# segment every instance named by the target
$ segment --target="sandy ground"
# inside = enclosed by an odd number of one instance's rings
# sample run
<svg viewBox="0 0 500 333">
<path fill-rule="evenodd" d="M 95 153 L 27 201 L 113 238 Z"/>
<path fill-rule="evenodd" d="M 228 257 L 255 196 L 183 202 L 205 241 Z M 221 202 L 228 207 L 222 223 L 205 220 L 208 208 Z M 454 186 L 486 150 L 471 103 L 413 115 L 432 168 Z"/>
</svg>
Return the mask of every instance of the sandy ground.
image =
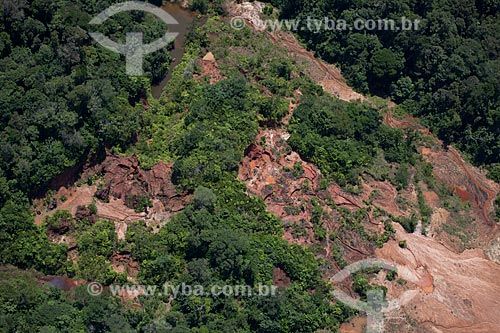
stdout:
<svg viewBox="0 0 500 333">
<path fill-rule="evenodd" d="M 452 251 L 444 245 L 429 237 L 407 233 L 397 225 L 397 241 L 391 241 L 382 248 L 376 251 L 377 257 L 397 263 L 400 276 L 406 280 L 413 282 L 421 288 L 418 296 L 404 309 L 410 316 L 425 327 L 430 328 L 429 332 L 458 333 L 468 333 L 481 332 L 496 333 L 500 332 L 500 322 L 495 319 L 500 317 L 500 284 L 498 280 L 500 273 L 500 266 L 486 258 L 481 249 L 467 250 L 459 254 Z M 400 240 L 405 240 L 408 246 L 404 249 L 397 245 Z"/>
<path fill-rule="evenodd" d="M 408 234 L 397 224 L 397 240 L 389 241 L 383 248 L 376 251 L 376 256 L 397 263 L 400 275 L 418 290 L 418 296 L 397 313 L 392 314 L 388 332 L 484 333 L 500 333 L 500 281 L 500 265 L 489 259 L 481 248 L 456 253 L 447 244 L 432 238 L 434 229 L 451 217 L 449 212 L 440 206 L 438 194 L 425 190 L 424 197 L 426 202 L 433 210 L 428 237 L 417 234 Z M 423 134 L 435 140 L 436 146 L 432 149 L 421 149 L 422 156 L 433 165 L 433 174 L 463 199 L 471 202 L 476 212 L 480 226 L 480 236 L 486 244 L 497 236 L 498 230 L 491 216 L 492 202 L 500 189 L 499 185 L 488 179 L 483 172 L 467 163 L 456 150 L 440 148 L 441 144 L 428 130 L 418 125 L 418 121 L 414 119 L 399 120 L 393 118 L 389 111 L 385 121 L 389 126 L 397 128 L 417 127 Z M 249 160 L 243 161 L 239 179 L 246 181 L 250 192 L 265 197 L 269 209 L 286 220 L 287 215 L 277 209 L 276 199 L 286 201 L 286 190 L 275 188 L 296 186 L 289 182 L 284 184 L 279 181 L 282 165 L 270 156 L 263 153 L 254 152 Z M 300 63 L 304 63 L 304 71 L 327 92 L 341 99 L 350 101 L 364 98 L 347 86 L 338 69 L 315 58 L 312 53 L 304 49 L 290 33 L 267 33 L 274 43 L 285 47 Z M 373 203 L 399 216 L 406 214 L 396 203 L 396 191 L 388 182 L 368 182 L 363 185 L 380 192 L 381 196 Z M 257 30 L 259 15 L 263 5 L 255 3 L 233 4 L 231 15 L 244 17 L 250 26 Z M 359 318 L 342 326 L 342 333 L 361 333 L 366 322 Z M 500 254 L 500 239 L 489 252 L 490 256 Z M 388 284 L 390 296 L 398 296 L 399 289 Z M 286 140 L 286 132 L 271 133 L 263 131 L 260 136 L 275 134 Z M 330 192 L 341 203 L 342 191 L 338 189 Z M 415 204 L 415 192 L 409 191 L 404 196 Z M 342 201 L 355 207 L 360 204 L 357 199 Z M 400 239 L 407 241 L 407 248 L 398 247 Z M 309 200 L 305 195 L 292 201 Z M 263 190 L 273 185 L 270 194 Z M 298 192 L 291 192 L 290 199 Z"/>
</svg>

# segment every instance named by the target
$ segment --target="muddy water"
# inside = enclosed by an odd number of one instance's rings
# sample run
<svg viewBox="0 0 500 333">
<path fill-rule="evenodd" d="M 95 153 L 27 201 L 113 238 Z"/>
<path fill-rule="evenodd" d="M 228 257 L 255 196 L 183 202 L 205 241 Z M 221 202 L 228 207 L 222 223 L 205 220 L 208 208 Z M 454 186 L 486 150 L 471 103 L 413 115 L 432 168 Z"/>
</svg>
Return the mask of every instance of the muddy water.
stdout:
<svg viewBox="0 0 500 333">
<path fill-rule="evenodd" d="M 68 291 L 77 286 L 79 286 L 87 283 L 83 280 L 76 280 L 61 276 L 54 276 L 51 275 L 47 276 L 43 276 L 38 279 L 44 282 L 48 285 L 65 291 Z"/>
<path fill-rule="evenodd" d="M 186 37 L 192 22 L 195 16 L 193 12 L 183 8 L 177 3 L 170 3 L 170 2 L 161 7 L 167 12 L 175 18 L 180 23 L 176 25 L 168 25 L 169 32 L 174 32 L 179 33 L 174 42 L 174 48 L 170 53 L 172 60 L 170 64 L 169 69 L 165 77 L 158 85 L 152 86 L 152 94 L 154 98 L 159 98 L 163 89 L 171 77 L 172 71 L 175 66 L 179 64 L 185 51 L 185 45 Z"/>
</svg>

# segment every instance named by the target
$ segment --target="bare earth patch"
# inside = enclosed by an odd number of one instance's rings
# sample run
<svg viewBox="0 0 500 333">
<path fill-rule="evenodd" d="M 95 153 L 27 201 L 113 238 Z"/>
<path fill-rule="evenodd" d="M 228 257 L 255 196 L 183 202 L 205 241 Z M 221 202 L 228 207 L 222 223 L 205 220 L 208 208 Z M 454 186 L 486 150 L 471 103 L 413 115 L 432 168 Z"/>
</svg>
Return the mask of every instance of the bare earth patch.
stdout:
<svg viewBox="0 0 500 333">
<path fill-rule="evenodd" d="M 456 333 L 491 333 L 500 332 L 500 322 L 496 320 L 500 315 L 500 285 L 497 280 L 500 275 L 500 265 L 488 260 L 481 249 L 468 250 L 460 254 L 455 253 L 432 238 L 419 235 L 406 233 L 401 227 L 397 226 L 397 240 L 404 240 L 408 244 L 406 249 L 400 248 L 397 241 L 392 241 L 386 244 L 383 249 L 376 250 L 377 257 L 388 260 L 398 264 L 398 273 L 406 279 L 413 282 L 420 287 L 420 293 L 403 309 L 407 314 L 429 329 L 428 332 Z"/>
<path fill-rule="evenodd" d="M 399 265 L 399 275 L 409 281 L 405 288 L 395 283 L 387 283 L 390 298 L 396 297 L 408 288 L 417 289 L 418 295 L 401 310 L 388 316 L 387 332 L 480 333 L 500 333 L 500 285 L 497 280 L 500 275 L 500 265 L 489 259 L 481 248 L 458 253 L 451 248 L 448 239 L 440 241 L 434 238 L 437 229 L 451 219 L 450 212 L 444 208 L 438 194 L 423 187 L 424 202 L 433 209 L 428 236 L 407 233 L 397 224 L 396 240 L 391 240 L 381 249 L 376 250 L 377 257 L 393 261 Z M 287 223 L 310 218 L 310 202 L 313 197 L 321 199 L 323 194 L 315 185 L 317 181 L 314 175 L 320 172 L 315 166 L 302 161 L 291 152 L 279 156 L 275 153 L 286 146 L 287 132 L 281 129 L 263 129 L 240 166 L 239 179 L 247 182 L 248 192 L 264 197 L 269 210 L 281 217 L 285 225 L 285 238 L 300 244 L 313 244 L 310 231 L 298 240 L 287 228 Z M 465 162 L 458 152 L 452 148 L 444 149 L 440 141 L 411 117 L 402 120 L 394 119 L 388 111 L 384 123 L 395 128 L 415 128 L 435 142 L 432 148 L 421 148 L 420 152 L 425 159 L 432 164 L 435 177 L 454 191 L 464 200 L 471 202 L 478 230 L 478 243 L 485 244 L 491 243 L 488 253 L 492 260 L 500 256 L 500 240 L 496 239 L 498 228 L 492 217 L 493 201 L 500 189 L 499 185 L 488 179 L 482 171 Z M 277 45 L 285 47 L 307 74 L 327 92 L 344 100 L 366 99 L 348 87 L 339 70 L 314 58 L 313 54 L 304 49 L 291 34 L 263 32 Z M 405 216 L 408 212 L 397 203 L 398 192 L 390 183 L 367 180 L 363 184 L 363 193 L 361 197 L 349 196 L 338 187 L 332 186 L 327 190 L 335 203 L 353 209 L 365 206 L 363 202 L 374 189 L 380 194 L 374 199 L 373 205 L 381 208 L 396 216 Z M 256 31 L 262 7 L 259 2 L 232 4 L 231 16 L 243 16 Z M 307 180 L 311 183 L 310 192 L 303 190 L 304 182 L 288 175 L 290 162 L 302 164 L 304 171 L 309 168 Z M 357 333 L 364 330 L 365 323 L 361 317 L 342 325 L 341 332 Z M 418 207 L 415 190 L 410 189 L 401 195 L 414 207 Z M 304 208 L 291 217 L 283 207 L 290 203 Z M 337 221 L 333 215 L 329 231 L 334 230 Z M 407 243 L 407 248 L 399 247 L 399 240 Z M 265 148 L 259 144 L 262 137 L 266 138 Z M 328 248 L 324 254 L 327 258 L 331 253 Z"/>
</svg>

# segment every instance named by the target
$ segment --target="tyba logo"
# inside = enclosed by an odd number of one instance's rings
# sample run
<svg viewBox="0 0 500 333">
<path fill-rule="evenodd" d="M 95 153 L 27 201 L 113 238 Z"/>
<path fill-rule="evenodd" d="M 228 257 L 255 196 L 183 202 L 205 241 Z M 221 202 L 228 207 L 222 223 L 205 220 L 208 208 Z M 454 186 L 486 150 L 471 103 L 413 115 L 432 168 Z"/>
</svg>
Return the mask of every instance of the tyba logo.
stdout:
<svg viewBox="0 0 500 333">
<path fill-rule="evenodd" d="M 147 44 L 143 43 L 143 32 L 132 32 L 126 34 L 126 43 L 123 45 L 113 41 L 101 33 L 95 32 L 89 32 L 90 36 L 103 46 L 115 52 L 122 54 L 126 56 L 126 74 L 130 76 L 139 76 L 143 75 L 143 62 L 144 56 L 165 47 L 178 36 L 178 33 L 165 33 L 162 37 L 151 43 Z M 100 13 L 88 23 L 95 25 L 103 24 L 107 19 L 121 12 L 134 11 L 140 11 L 150 13 L 158 17 L 167 25 L 174 25 L 178 24 L 174 17 L 160 8 L 148 3 L 131 1 L 117 4 L 110 7 Z"/>
</svg>

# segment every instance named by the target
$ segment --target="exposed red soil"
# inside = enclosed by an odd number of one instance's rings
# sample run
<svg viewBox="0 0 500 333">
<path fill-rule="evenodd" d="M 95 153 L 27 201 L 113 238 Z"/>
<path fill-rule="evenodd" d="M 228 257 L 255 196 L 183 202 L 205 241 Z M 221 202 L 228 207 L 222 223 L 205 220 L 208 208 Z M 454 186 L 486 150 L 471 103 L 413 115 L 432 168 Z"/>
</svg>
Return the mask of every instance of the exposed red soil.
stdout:
<svg viewBox="0 0 500 333">
<path fill-rule="evenodd" d="M 287 142 L 289 135 L 284 128 L 261 128 L 254 142 L 246 149 L 244 158 L 240 165 L 238 179 L 246 182 L 249 193 L 263 197 L 269 210 L 281 219 L 285 228 L 284 238 L 288 241 L 303 245 L 310 245 L 316 243 L 312 221 L 313 200 L 317 201 L 321 206 L 325 214 L 331 218 L 323 220 L 323 226 L 327 232 L 327 236 L 340 228 L 333 218 L 336 213 L 327 205 L 330 199 L 334 204 L 353 210 L 363 206 L 363 199 L 346 193 L 335 183 L 320 191 L 321 172 L 316 166 L 301 159 L 299 155 L 291 150 Z M 373 252 L 373 247 L 369 243 L 360 240 L 354 232 L 349 232 L 342 235 L 339 240 L 345 250 L 345 255 L 348 261 L 358 261 Z M 282 121 L 287 123 L 300 99 L 300 91 L 295 91 L 295 100 L 290 101 L 289 113 Z M 321 256 L 331 260 L 332 244 L 328 238 L 322 245 Z M 297 235 L 297 227 L 302 228 L 303 232 Z M 335 261 L 330 262 L 335 266 Z"/>
<path fill-rule="evenodd" d="M 434 140 L 436 146 L 432 149 L 425 147 L 421 147 L 420 151 L 424 158 L 433 165 L 433 170 L 434 174 L 438 179 L 456 192 L 462 200 L 471 202 L 478 212 L 485 223 L 496 231 L 497 227 L 491 213 L 493 209 L 493 203 L 500 189 L 499 185 L 492 181 L 480 170 L 464 161 L 460 154 L 452 147 L 443 148 L 443 143 L 426 128 L 418 124 L 416 118 L 410 117 L 406 117 L 401 120 L 392 117 L 391 112 L 386 112 L 385 123 L 393 128 L 417 130 Z"/>
<path fill-rule="evenodd" d="M 406 216 L 410 214 L 407 211 L 400 208 L 397 203 L 398 193 L 397 189 L 388 181 L 376 181 L 372 179 L 367 180 L 363 180 L 363 192 L 362 196 L 364 200 L 368 200 L 371 193 L 375 191 L 378 193 L 373 200 L 374 206 L 378 207 L 391 214 L 398 217 L 401 216 Z M 362 202 L 360 208 L 366 206 Z M 404 196 L 408 198 L 408 195 Z"/>
<path fill-rule="evenodd" d="M 455 253 L 432 238 L 414 234 L 408 234 L 397 225 L 397 241 L 391 241 L 382 248 L 376 251 L 378 257 L 397 263 L 399 276 L 412 282 L 420 288 L 419 294 L 403 309 L 431 332 L 453 333 L 466 332 L 496 333 L 500 332 L 500 324 L 496 319 L 500 314 L 500 285 L 497 280 L 500 273 L 500 266 L 487 259 L 482 251 L 478 249 L 466 251 L 460 254 Z M 406 241 L 407 247 L 403 249 L 397 245 L 400 240 Z M 410 329 L 406 332 L 417 332 L 418 330 Z"/>
<path fill-rule="evenodd" d="M 399 329 L 391 332 L 485 333 L 500 333 L 500 323 L 497 319 L 500 315 L 500 266 L 487 259 L 480 249 L 466 251 L 459 254 L 432 238 L 432 227 L 449 218 L 449 213 L 440 206 L 439 198 L 433 191 L 424 191 L 424 199 L 434 210 L 429 237 L 406 233 L 396 224 L 397 240 L 389 241 L 383 248 L 376 251 L 377 257 L 398 263 L 398 275 L 409 282 L 409 286 L 417 289 L 417 297 L 403 308 L 402 324 Z M 338 217 L 325 203 L 330 197 L 335 204 L 354 210 L 365 206 L 371 192 L 376 189 L 381 195 L 373 200 L 373 204 L 397 216 L 408 214 L 397 205 L 397 191 L 390 183 L 365 180 L 363 184 L 363 192 L 359 197 L 346 193 L 338 186 L 332 185 L 323 191 L 319 190 L 321 173 L 314 165 L 301 160 L 287 145 L 288 133 L 280 128 L 267 128 L 260 131 L 255 143 L 248 148 L 240 167 L 238 179 L 246 182 L 249 193 L 264 197 L 269 210 L 279 216 L 285 224 L 285 239 L 301 244 L 315 244 L 311 220 L 313 199 L 319 200 L 330 217 L 324 225 L 328 234 L 338 228 Z M 162 164 L 149 171 L 142 170 L 135 158 L 112 157 L 97 170 L 104 174 L 104 185 L 99 195 L 105 195 L 107 190 L 111 196 L 109 204 L 98 201 L 98 214 L 103 214 L 125 226 L 127 222 L 136 218 L 123 204 L 124 196 L 132 194 L 147 194 L 153 198 L 154 206 L 147 214 L 141 214 L 137 219 L 163 219 L 183 208 L 187 201 L 185 195 L 175 193 L 175 188 L 170 182 L 171 166 Z M 471 202 L 486 226 L 483 234 L 492 237 L 496 232 L 496 225 L 490 215 L 492 203 L 499 190 L 499 186 L 490 180 L 479 170 L 467 164 L 453 148 L 443 149 L 442 143 L 412 118 L 402 120 L 394 119 L 388 111 L 385 122 L 395 128 L 414 128 L 435 139 L 436 147 L 430 148 L 423 147 L 419 150 L 428 162 L 432 163 L 435 176 L 457 192 L 462 199 Z M 306 61 L 305 72 L 328 92 L 345 100 L 364 99 L 346 85 L 339 70 L 316 59 L 312 53 L 305 50 L 292 35 L 286 33 L 272 34 L 266 32 L 271 40 L 296 55 L 298 62 Z M 93 201 L 98 186 L 86 186 L 69 190 L 62 188 L 58 194 L 67 193 L 68 201 L 59 204 L 58 209 L 76 210 L 76 205 L 86 205 Z M 371 255 L 373 249 L 366 246 L 353 235 L 349 242 L 342 243 L 349 261 L 359 260 Z M 112 260 L 116 270 L 122 270 L 136 274 L 135 264 L 125 255 L 115 255 Z M 363 319 L 356 319 L 351 323 L 343 325 L 341 332 L 361 332 L 365 324 Z M 273 274 L 274 281 L 285 286 L 289 281 L 288 277 L 278 267 Z M 297 239 L 289 226 L 295 222 L 305 225 L 306 233 Z M 387 283 L 390 297 L 397 297 L 403 289 L 395 283 Z M 375 221 L 369 211 L 366 227 L 380 230 L 380 221 Z M 324 246 L 323 257 L 332 259 L 329 239 Z M 415 204 L 415 192 L 411 188 L 402 195 Z M 303 172 L 294 174 L 294 167 L 298 162 Z M 402 249 L 397 243 L 402 240 L 406 241 L 407 247 Z M 409 315 L 417 324 L 410 325 L 406 322 Z M 125 299 L 133 300 L 138 295 L 123 295 Z M 290 207 L 300 208 L 290 214 Z M 207 67 L 207 76 L 214 70 Z M 291 103 L 291 113 L 296 104 Z"/>
<path fill-rule="evenodd" d="M 104 162 L 85 171 L 81 179 L 96 179 L 97 185 L 74 185 L 68 188 L 61 187 L 55 195 L 58 200 L 56 209 L 48 209 L 44 207 L 42 199 L 35 203 L 37 214 L 34 221 L 38 224 L 43 223 L 44 219 L 52 214 L 57 210 L 67 210 L 75 217 L 90 217 L 94 222 L 97 217 L 114 221 L 116 234 L 119 240 L 125 239 L 128 224 L 143 219 L 148 225 L 153 226 L 153 232 L 158 231 L 161 226 L 169 221 L 171 217 L 183 209 L 189 202 L 190 196 L 185 193 L 178 192 L 175 186 L 171 181 L 172 166 L 161 162 L 153 166 L 152 170 L 145 170 L 141 168 L 137 157 L 123 157 L 108 155 Z M 112 268 L 119 273 L 125 273 L 132 283 L 139 272 L 139 264 L 126 252 L 112 255 L 111 262 Z M 70 250 L 68 254 L 69 259 L 76 263 L 78 259 L 76 248 L 76 243 L 72 235 L 59 235 L 53 232 L 48 235 L 51 241 L 67 244 Z M 148 208 L 146 212 L 137 212 L 132 208 L 126 206 L 125 202 L 129 196 L 144 196 L 152 200 L 152 207 Z M 92 215 L 87 207 L 94 202 L 97 209 L 96 216 Z M 135 296 L 123 296 L 124 300 L 132 300 Z M 62 196 L 66 197 L 65 201 L 60 200 Z"/>
<path fill-rule="evenodd" d="M 221 74 L 217 64 L 216 60 L 207 60 L 203 59 L 200 61 L 201 67 L 201 75 L 204 76 L 208 76 L 209 78 L 209 84 L 213 84 L 223 79 L 223 77 Z"/>
<path fill-rule="evenodd" d="M 97 187 L 95 186 L 82 185 L 81 187 L 74 186 L 69 188 L 63 187 L 59 188 L 55 196 L 55 197 L 59 199 L 57 206 L 57 210 L 68 210 L 74 217 L 78 206 L 86 206 L 92 203 L 93 197 Z M 49 210 L 43 206 L 43 200 L 40 200 L 34 203 L 36 213 L 35 218 L 35 223 L 39 225 L 44 221 L 45 217 L 53 214 L 56 210 Z M 64 201 L 61 201 L 60 198 L 64 196 L 64 197 L 68 198 Z"/>
<path fill-rule="evenodd" d="M 500 333 L 500 325 L 496 319 L 500 314 L 500 285 L 497 280 L 500 275 L 500 266 L 486 258 L 482 250 L 467 250 L 459 255 L 447 245 L 433 238 L 439 228 L 452 217 L 442 205 L 441 199 L 435 192 L 428 190 L 425 184 L 420 184 L 423 189 L 424 200 L 433 210 L 427 237 L 416 234 L 407 234 L 399 225 L 395 225 L 397 240 L 390 241 L 381 249 L 377 250 L 377 257 L 397 262 L 399 276 L 410 282 L 405 287 L 386 281 L 390 298 L 397 298 L 405 289 L 416 289 L 417 296 L 400 311 L 389 315 L 387 322 L 388 332 L 481 333 Z M 277 214 L 284 221 L 287 239 L 302 244 L 310 244 L 318 241 L 311 239 L 312 232 L 309 228 L 308 236 L 298 241 L 287 229 L 287 220 L 310 219 L 310 203 L 312 197 L 321 200 L 326 195 L 316 187 L 311 186 L 310 191 L 298 190 L 304 183 L 288 176 L 284 166 L 291 164 L 272 153 L 283 151 L 276 146 L 276 138 L 286 147 L 287 131 L 265 129 L 260 132 L 255 144 L 250 148 L 240 168 L 239 178 L 247 183 L 248 192 L 264 197 L 269 210 Z M 389 112 L 384 122 L 392 127 L 401 129 L 414 128 L 434 140 L 436 148 L 419 150 L 425 159 L 433 165 L 433 171 L 436 178 L 455 191 L 460 198 L 471 202 L 483 226 L 482 235 L 490 239 L 497 233 L 496 226 L 490 215 L 493 201 L 499 190 L 499 186 L 490 180 L 479 170 L 466 163 L 454 148 L 444 149 L 441 142 L 427 129 L 419 125 L 416 119 L 408 117 L 403 120 L 394 119 Z M 359 197 L 345 194 L 340 188 L 333 185 L 328 188 L 328 194 L 337 205 L 353 209 L 363 207 L 371 192 L 375 190 L 380 194 L 373 199 L 373 204 L 396 216 L 405 216 L 418 205 L 415 187 L 398 193 L 390 183 L 373 181 L 367 178 L 363 182 L 363 192 Z M 304 61 L 309 69 L 304 71 L 328 92 L 345 100 L 361 99 L 345 83 L 340 72 L 314 58 L 313 54 L 305 50 L 289 33 L 274 34 L 266 32 L 268 36 L 275 44 L 285 47 L 299 62 Z M 260 5 L 245 4 L 233 6 L 233 15 L 244 16 L 257 31 Z M 362 317 L 341 326 L 341 332 L 359 333 L 365 330 L 366 321 Z M 304 207 L 297 216 L 289 217 L 283 207 L 286 203 Z M 309 183 L 317 183 L 314 174 L 320 174 L 315 166 L 301 161 L 303 167 L 314 171 L 309 173 Z M 350 259 L 356 259 L 351 253 L 357 253 L 360 259 L 370 256 L 370 252 L 351 246 Z M 331 215 L 327 224 L 329 232 L 335 230 L 338 216 Z M 403 210 L 397 201 L 398 195 L 408 201 L 413 206 Z M 285 156 L 289 161 L 298 162 L 299 157 L 288 151 Z M 398 243 L 401 239 L 407 241 L 407 248 L 401 248 Z M 266 138 L 265 148 L 259 145 L 262 136 Z M 323 254 L 327 257 L 332 254 L 328 246 Z M 497 248 L 492 250 L 493 254 L 500 253 L 500 241 Z M 270 145 L 267 138 L 273 138 Z M 349 248 L 350 244 L 344 244 L 345 248 Z M 375 224 L 379 222 L 368 219 Z"/>
<path fill-rule="evenodd" d="M 343 100 L 349 101 L 358 100 L 365 100 L 364 96 L 356 92 L 348 85 L 343 77 L 339 68 L 314 57 L 314 53 L 305 49 L 298 41 L 293 34 L 283 31 L 270 32 L 262 28 L 262 23 L 259 17 L 263 7 L 262 3 L 255 2 L 251 3 L 245 2 L 240 4 L 232 3 L 229 12 L 231 16 L 239 17 L 245 19 L 248 25 L 255 30 L 266 34 L 269 39 L 277 46 L 285 48 L 289 54 L 309 77 L 316 81 L 327 92 Z"/>
<path fill-rule="evenodd" d="M 266 141 L 265 148 L 254 143 L 246 151 L 245 156 L 240 165 L 238 179 L 246 182 L 249 193 L 263 197 L 269 211 L 281 218 L 285 228 L 284 238 L 288 241 L 302 245 L 310 245 L 316 243 L 312 221 L 313 200 L 317 200 L 327 215 L 333 218 L 336 213 L 328 206 L 327 202 L 330 198 L 335 204 L 351 209 L 355 209 L 363 205 L 362 200 L 344 192 L 336 185 L 331 185 L 325 190 L 319 190 L 321 172 L 313 164 L 303 161 L 298 154 L 290 150 L 286 142 L 288 135 L 281 129 L 263 129 L 258 134 L 256 142 Z M 340 240 L 344 248 L 346 258 L 351 261 L 357 261 L 372 253 L 373 249 L 369 244 L 359 239 L 354 232 L 343 234 Z M 322 222 L 328 235 L 340 227 L 333 219 L 327 219 Z M 331 243 L 329 238 L 323 246 L 322 257 L 331 259 Z M 294 173 L 295 164 L 301 165 L 302 173 L 299 175 Z M 304 228 L 304 234 L 297 235 L 294 230 L 298 226 Z M 332 261 L 333 266 L 337 264 Z"/>
<path fill-rule="evenodd" d="M 356 317 L 348 323 L 345 323 L 341 325 L 340 330 L 341 333 L 364 333 L 366 328 L 367 322 L 365 317 Z"/>
<path fill-rule="evenodd" d="M 283 130 L 271 129 L 263 129 L 258 135 L 256 142 L 262 142 L 264 137 L 266 144 L 266 149 L 254 143 L 246 150 L 244 159 L 241 164 L 238 179 L 246 182 L 250 193 L 263 196 L 268 206 L 269 211 L 280 217 L 286 223 L 290 225 L 294 223 L 305 223 L 308 230 L 312 229 L 310 222 L 311 217 L 310 200 L 311 194 L 304 194 L 305 182 L 309 183 L 310 189 L 316 189 L 319 183 L 319 171 L 313 166 L 301 160 L 298 154 L 294 152 L 284 153 L 278 157 L 271 152 L 275 149 L 285 152 L 287 134 Z M 313 235 L 309 232 L 297 242 L 303 244 L 313 242 Z M 300 164 L 304 174 L 294 177 L 293 170 L 296 163 Z M 290 214 L 286 211 L 289 206 L 298 209 L 295 213 Z M 288 232 L 287 238 L 293 238 Z"/>
<path fill-rule="evenodd" d="M 277 45 L 285 48 L 291 56 L 295 56 L 298 64 L 305 62 L 304 70 L 308 76 L 323 87 L 325 91 L 344 100 L 364 100 L 365 98 L 348 86 L 339 69 L 316 58 L 312 52 L 306 50 L 291 33 L 261 31 L 259 24 L 259 16 L 262 9 L 260 4 L 244 3 L 240 5 L 233 4 L 230 11 L 230 15 L 244 17 L 250 26 L 256 30 L 264 33 Z M 463 198 L 472 202 L 477 210 L 481 211 L 482 218 L 488 226 L 496 228 L 496 224 L 490 214 L 493 202 L 500 189 L 497 184 L 489 180 L 479 170 L 468 165 L 454 148 L 450 147 L 447 151 L 441 148 L 434 160 L 428 160 L 433 164 L 435 173 L 439 180 L 453 188 L 458 190 L 458 194 Z M 384 121 L 390 126 L 396 128 L 416 128 L 425 135 L 432 137 L 438 145 L 442 146 L 442 142 L 438 139 L 427 129 L 421 126 L 415 118 L 409 117 L 403 120 L 399 120 L 392 117 L 389 111 Z M 443 170 L 451 165 L 461 173 L 461 177 L 449 177 L 455 171 Z M 448 160 L 438 166 L 437 160 Z M 388 103 L 391 108 L 395 103 Z M 465 189 L 458 188 L 465 185 Z M 425 150 L 422 155 L 429 157 L 425 155 Z"/>
<path fill-rule="evenodd" d="M 433 164 L 435 174 L 438 179 L 452 188 L 457 190 L 462 198 L 469 199 L 480 213 L 482 218 L 487 225 L 496 229 L 496 225 L 490 214 L 493 202 L 500 189 L 498 185 L 490 180 L 476 168 L 467 164 L 456 150 L 451 147 L 447 149 L 441 149 L 433 154 L 429 154 L 427 150 L 422 150 L 422 155 Z M 316 58 L 312 52 L 306 50 L 291 33 L 262 31 L 259 24 L 263 5 L 259 3 L 246 3 L 238 4 L 232 3 L 229 12 L 231 16 L 238 16 L 244 18 L 250 27 L 265 34 L 277 45 L 285 48 L 291 56 L 296 56 L 297 63 L 306 62 L 304 69 L 311 79 L 322 86 L 326 92 L 345 100 L 365 100 L 364 96 L 357 93 L 346 84 L 339 69 Z M 393 118 L 390 112 L 386 112 L 385 123 L 392 127 L 401 129 L 412 128 L 419 130 L 423 134 L 432 138 L 438 146 L 442 146 L 442 142 L 438 139 L 426 128 L 418 124 L 418 120 L 410 116 L 402 120 Z M 330 79 L 332 83 L 331 89 L 324 83 Z M 387 105 L 391 108 L 396 105 L 390 101 Z"/>
<path fill-rule="evenodd" d="M 294 35 L 283 31 L 281 32 L 266 32 L 269 38 L 275 44 L 284 48 L 289 51 L 291 56 L 295 59 L 296 63 L 301 65 L 305 73 L 310 77 L 316 80 L 321 87 L 327 92 L 345 101 L 364 100 L 364 96 L 356 92 L 350 87 L 347 84 L 341 73 L 340 69 L 334 65 L 328 64 L 314 57 L 314 53 L 305 49 L 298 41 Z"/>
<path fill-rule="evenodd" d="M 98 180 L 99 185 L 75 185 L 68 189 L 61 187 L 55 197 L 60 199 L 64 195 L 67 199 L 58 203 L 57 210 L 68 210 L 75 216 L 79 207 L 87 206 L 94 202 L 97 208 L 97 217 L 115 221 L 120 239 L 124 238 L 124 233 L 127 223 L 140 220 L 155 224 L 162 223 L 169 220 L 171 216 L 183 209 L 188 204 L 190 197 L 185 193 L 178 193 L 175 185 L 171 182 L 172 166 L 161 162 L 153 166 L 152 170 L 145 170 L 140 167 L 138 159 L 134 156 L 130 157 L 123 157 L 108 155 L 103 163 L 85 171 L 82 179 L 97 175 L 103 175 L 102 180 Z M 154 205 L 145 212 L 138 213 L 124 204 L 128 196 L 147 196 Z M 40 213 L 34 218 L 37 224 L 41 224 L 46 216 L 53 214 L 51 210 L 44 209 L 42 200 L 35 205 Z"/>
<path fill-rule="evenodd" d="M 439 205 L 440 199 L 438 195 L 433 191 L 423 191 L 423 193 L 422 193 L 426 204 L 432 208 L 437 208 Z"/>
</svg>

